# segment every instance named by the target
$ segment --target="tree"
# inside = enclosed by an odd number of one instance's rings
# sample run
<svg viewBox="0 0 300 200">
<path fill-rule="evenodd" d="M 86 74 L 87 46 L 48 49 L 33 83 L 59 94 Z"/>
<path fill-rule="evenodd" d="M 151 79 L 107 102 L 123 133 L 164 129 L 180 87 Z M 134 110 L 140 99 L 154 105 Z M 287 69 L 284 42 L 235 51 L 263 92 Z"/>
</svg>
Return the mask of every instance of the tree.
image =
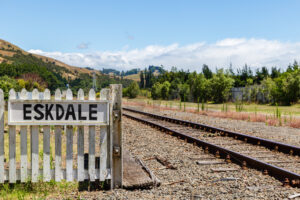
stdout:
<svg viewBox="0 0 300 200">
<path fill-rule="evenodd" d="M 299 100 L 300 96 L 300 70 L 295 69 L 297 70 L 294 71 L 289 73 L 285 73 L 281 76 L 275 79 L 275 87 L 272 91 L 272 95 L 276 103 L 277 102 L 286 105 L 292 105 L 290 104 L 295 103 Z"/>
<path fill-rule="evenodd" d="M 275 68 L 277 67 L 272 67 L 271 72 L 271 78 L 273 79 L 279 77 L 281 73 L 280 74 L 280 69 Z"/>
<path fill-rule="evenodd" d="M 264 97 L 264 101 L 269 102 L 271 101 L 273 97 L 272 98 L 272 94 L 275 88 L 275 82 L 270 78 L 268 77 L 264 79 L 261 84 L 262 88 L 262 89 L 261 93 L 262 92 Z"/>
<path fill-rule="evenodd" d="M 182 84 L 180 84 L 179 87 L 180 93 L 179 91 L 181 101 L 187 101 L 188 99 L 188 97 L 190 93 L 190 88 L 188 84 L 186 83 Z"/>
<path fill-rule="evenodd" d="M 160 88 L 161 92 L 161 97 L 164 99 L 168 99 L 169 95 L 170 87 L 171 84 L 167 81 L 165 81 L 161 86 L 161 90 Z"/>
<path fill-rule="evenodd" d="M 144 75 L 143 71 L 140 71 L 140 88 L 144 88 L 145 86 L 145 82 Z"/>
<path fill-rule="evenodd" d="M 139 87 L 137 83 L 138 82 L 133 82 L 128 86 L 130 87 L 126 88 L 125 93 L 129 98 L 136 98 L 139 93 Z"/>
<path fill-rule="evenodd" d="M 213 103 L 221 103 L 226 101 L 229 96 L 231 88 L 233 87 L 234 80 L 227 75 L 225 75 L 222 69 L 221 69 L 217 71 L 217 74 L 214 74 L 212 78 L 212 79 L 209 80 L 210 95 L 212 100 L 215 102 Z"/>
<path fill-rule="evenodd" d="M 157 82 L 152 86 L 151 91 L 151 95 L 154 100 L 159 99 L 161 96 L 161 89 L 162 85 L 158 82 Z"/>
<path fill-rule="evenodd" d="M 206 101 L 208 97 L 207 92 L 208 94 L 208 88 L 207 86 L 208 82 L 204 75 L 202 73 L 200 74 L 196 74 L 198 73 L 194 72 L 189 75 L 188 83 L 190 86 L 190 91 L 191 91 L 194 102 L 198 102 L 199 99 L 202 103 L 202 101 Z"/>
<path fill-rule="evenodd" d="M 208 79 L 212 78 L 213 73 L 212 72 L 209 68 L 208 65 L 204 64 L 203 63 L 202 72 L 204 75 L 206 79 Z"/>
</svg>

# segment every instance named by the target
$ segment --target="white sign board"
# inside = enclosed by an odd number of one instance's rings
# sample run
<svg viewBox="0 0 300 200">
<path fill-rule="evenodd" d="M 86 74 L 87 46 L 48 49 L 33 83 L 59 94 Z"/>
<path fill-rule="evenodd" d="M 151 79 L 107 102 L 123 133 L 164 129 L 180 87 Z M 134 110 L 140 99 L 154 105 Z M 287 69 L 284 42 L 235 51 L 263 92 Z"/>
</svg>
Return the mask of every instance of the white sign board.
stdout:
<svg viewBox="0 0 300 200">
<path fill-rule="evenodd" d="M 47 100 L 22 100 L 18 99 L 16 100 L 9 100 L 8 107 L 8 125 L 108 125 L 109 113 L 109 105 L 108 101 L 104 101 L 68 100 L 53 101 Z"/>
</svg>

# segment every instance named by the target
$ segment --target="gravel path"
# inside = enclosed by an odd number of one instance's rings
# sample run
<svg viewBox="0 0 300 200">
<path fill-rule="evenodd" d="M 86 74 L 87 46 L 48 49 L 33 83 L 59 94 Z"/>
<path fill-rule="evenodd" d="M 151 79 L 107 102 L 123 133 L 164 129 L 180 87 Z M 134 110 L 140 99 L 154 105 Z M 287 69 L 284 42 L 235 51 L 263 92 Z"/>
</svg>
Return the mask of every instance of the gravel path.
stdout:
<svg viewBox="0 0 300 200">
<path fill-rule="evenodd" d="M 141 107 L 133 107 L 131 108 L 142 110 L 148 112 L 150 112 L 161 115 L 165 115 L 176 118 L 205 124 L 218 127 L 223 129 L 235 131 L 255 136 L 264 138 L 269 139 L 280 142 L 293 145 L 300 146 L 300 129 L 287 127 L 282 127 L 268 126 L 264 123 L 260 122 L 251 122 L 239 120 L 235 120 L 226 118 L 217 118 L 193 113 L 179 112 L 180 111 L 163 110 Z"/>
</svg>

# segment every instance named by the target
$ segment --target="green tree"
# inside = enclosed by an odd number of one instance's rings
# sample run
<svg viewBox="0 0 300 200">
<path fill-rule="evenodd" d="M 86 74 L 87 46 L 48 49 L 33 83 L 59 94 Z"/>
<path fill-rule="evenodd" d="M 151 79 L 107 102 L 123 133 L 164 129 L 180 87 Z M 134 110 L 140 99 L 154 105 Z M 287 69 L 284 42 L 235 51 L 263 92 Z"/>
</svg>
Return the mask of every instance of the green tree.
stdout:
<svg viewBox="0 0 300 200">
<path fill-rule="evenodd" d="M 143 71 L 140 71 L 140 87 L 141 89 L 145 87 L 145 82 L 144 75 Z"/>
<path fill-rule="evenodd" d="M 190 74 L 189 73 L 188 83 L 190 86 L 190 91 L 192 95 L 194 102 L 198 102 L 199 99 L 201 101 L 199 102 L 206 101 L 207 101 L 208 95 L 207 96 L 208 90 L 208 86 L 207 88 L 208 82 L 208 81 L 202 73 L 200 74 L 196 74 L 198 73 L 194 72 Z"/>
<path fill-rule="evenodd" d="M 161 92 L 161 97 L 164 99 L 168 99 L 169 95 L 170 88 L 171 84 L 167 81 L 165 81 L 161 86 L 161 90 L 160 88 Z"/>
<path fill-rule="evenodd" d="M 203 63 L 202 72 L 204 75 L 206 79 L 208 79 L 212 78 L 213 74 L 211 70 L 209 69 L 208 65 L 204 64 Z"/>
<path fill-rule="evenodd" d="M 126 93 L 129 98 L 136 98 L 139 93 L 139 87 L 137 82 L 132 82 L 127 89 Z"/>
<path fill-rule="evenodd" d="M 179 91 L 181 101 L 187 101 L 190 93 L 190 86 L 186 83 L 182 84 L 180 84 L 179 87 L 180 93 Z"/>
<path fill-rule="evenodd" d="M 224 102 L 228 99 L 230 92 L 231 88 L 233 87 L 234 81 L 234 80 L 227 75 L 225 75 L 222 69 L 217 71 L 217 74 L 214 74 L 212 78 L 212 79 L 209 80 L 210 95 L 212 100 L 215 102 L 213 103 L 220 103 Z"/>
<path fill-rule="evenodd" d="M 152 86 L 151 91 L 151 95 L 154 100 L 159 99 L 161 96 L 161 89 L 162 85 L 158 82 L 157 82 Z"/>
<path fill-rule="evenodd" d="M 291 105 L 292 103 L 296 103 L 299 100 L 300 96 L 300 70 L 295 69 L 297 70 L 294 71 L 285 73 L 282 76 L 275 79 L 275 87 L 272 91 L 272 95 L 275 101 L 275 102 L 286 105 Z"/>
</svg>

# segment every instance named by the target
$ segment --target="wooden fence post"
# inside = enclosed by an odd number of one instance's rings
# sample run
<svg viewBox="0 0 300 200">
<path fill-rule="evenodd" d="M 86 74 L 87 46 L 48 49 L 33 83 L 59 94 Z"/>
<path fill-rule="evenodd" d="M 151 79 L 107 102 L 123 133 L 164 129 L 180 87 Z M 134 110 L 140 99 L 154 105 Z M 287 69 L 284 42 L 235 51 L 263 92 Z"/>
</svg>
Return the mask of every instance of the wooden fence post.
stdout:
<svg viewBox="0 0 300 200">
<path fill-rule="evenodd" d="M 108 175 L 108 173 L 107 169 L 110 169 L 110 158 L 108 155 L 110 148 L 110 146 L 108 142 L 110 141 L 109 132 L 109 126 L 103 126 L 105 127 L 100 127 L 100 181 L 105 181 Z M 100 95 L 100 100 L 109 100 L 109 96 L 110 90 L 105 88 L 101 90 Z"/>
<path fill-rule="evenodd" d="M 27 173 L 28 171 L 28 165 L 27 148 L 27 126 L 21 126 L 20 130 L 21 140 L 21 145 L 20 143 L 21 149 L 21 182 L 26 182 L 28 177 Z M 26 90 L 26 89 L 23 88 L 21 91 L 20 95 L 20 99 L 24 100 L 28 99 L 28 94 Z"/>
<path fill-rule="evenodd" d="M 77 137 L 77 167 L 78 171 L 77 172 L 77 176 L 78 182 L 80 182 L 84 181 L 84 126 L 78 126 Z M 84 100 L 84 91 L 81 89 L 79 89 L 78 94 L 78 100 Z"/>
<path fill-rule="evenodd" d="M 122 147 L 122 124 L 121 120 L 122 116 L 122 112 L 121 108 L 122 104 L 122 85 L 120 84 L 111 84 L 110 87 L 110 92 L 111 92 L 110 96 L 111 100 L 110 111 L 110 127 L 112 158 L 112 163 L 111 165 L 112 173 L 111 188 L 118 188 L 122 187 L 123 171 Z"/>
<path fill-rule="evenodd" d="M 16 126 L 12 125 L 10 125 L 9 128 L 9 183 L 16 183 L 16 146 Z M 9 93 L 9 99 L 16 99 L 16 93 L 12 88 Z"/>
<path fill-rule="evenodd" d="M 62 127 L 60 126 L 55 126 L 55 181 L 60 182 L 61 180 L 61 146 L 61 133 Z M 60 101 L 62 97 L 61 92 L 58 88 L 55 92 L 55 100 Z"/>
<path fill-rule="evenodd" d="M 73 126 L 69 125 L 68 125 L 66 129 L 66 165 L 66 180 L 69 182 L 73 181 Z M 66 96 L 66 100 L 73 100 L 73 94 L 71 90 L 72 89 L 67 89 Z"/>
<path fill-rule="evenodd" d="M 32 126 L 31 127 L 31 168 L 32 172 L 31 174 L 32 178 L 32 182 L 38 182 L 39 174 L 39 127 L 38 125 L 34 125 Z M 35 88 L 32 92 L 32 99 L 34 100 L 38 100 L 39 98 L 39 91 L 36 89 Z"/>
<path fill-rule="evenodd" d="M 50 159 L 50 126 L 43 126 L 43 163 L 43 180 L 46 182 L 50 181 L 51 179 Z M 49 89 L 45 89 L 44 94 L 44 99 L 46 100 L 50 100 L 51 98 L 51 94 Z"/>
<path fill-rule="evenodd" d="M 89 128 L 89 160 L 88 158 L 89 164 L 89 169 L 88 167 L 90 181 L 93 182 L 95 181 L 95 136 L 96 126 L 94 125 L 90 125 Z M 91 100 L 95 101 L 96 99 L 96 97 L 94 89 L 90 89 L 89 94 L 89 100 Z"/>
</svg>

